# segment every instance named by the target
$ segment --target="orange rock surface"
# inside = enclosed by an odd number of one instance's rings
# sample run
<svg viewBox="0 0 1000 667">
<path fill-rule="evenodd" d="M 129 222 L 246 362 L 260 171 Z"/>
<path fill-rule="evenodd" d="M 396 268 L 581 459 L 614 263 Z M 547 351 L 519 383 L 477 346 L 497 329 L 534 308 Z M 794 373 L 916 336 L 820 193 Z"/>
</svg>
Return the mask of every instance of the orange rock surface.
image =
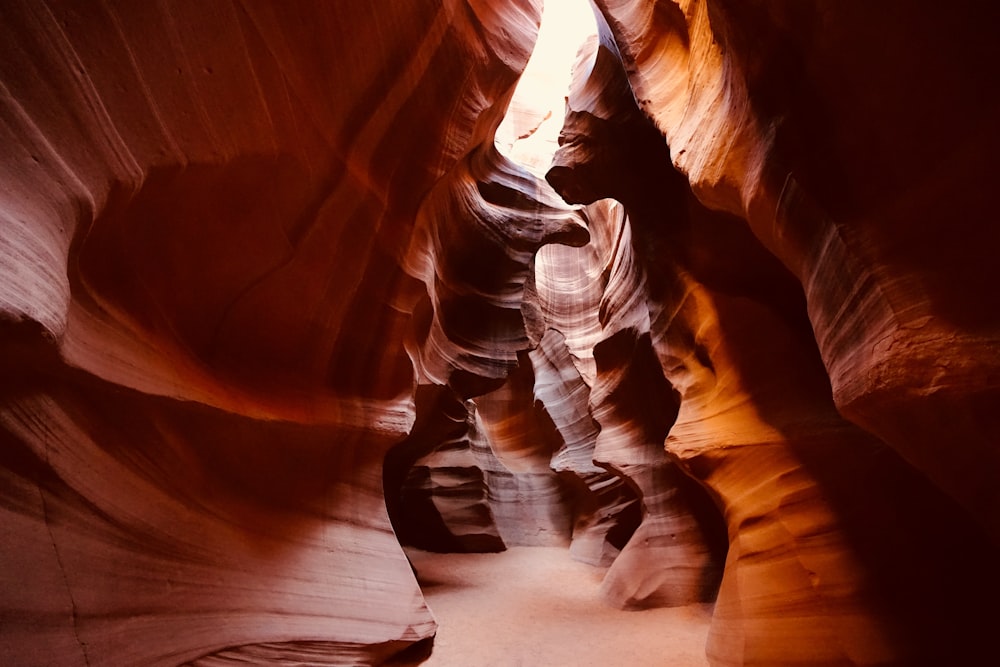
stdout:
<svg viewBox="0 0 1000 667">
<path fill-rule="evenodd" d="M 894 0 L 594 0 L 600 35 L 579 54 L 559 150 L 545 178 L 498 152 L 494 139 L 538 34 L 543 0 L 423 0 L 407 3 L 9 0 L 0 4 L 0 570 L 0 662 L 13 665 L 375 664 L 431 651 L 436 624 L 399 542 L 437 551 L 496 551 L 512 545 L 553 545 L 604 571 L 600 593 L 611 606 L 636 608 L 716 601 L 706 654 L 712 665 L 987 664 L 996 614 L 982 611 L 1000 592 L 1000 279 L 992 183 L 1000 140 L 994 9 L 971 0 L 943 6 Z M 512 128 L 531 135 L 545 119 L 518 102 Z"/>
</svg>

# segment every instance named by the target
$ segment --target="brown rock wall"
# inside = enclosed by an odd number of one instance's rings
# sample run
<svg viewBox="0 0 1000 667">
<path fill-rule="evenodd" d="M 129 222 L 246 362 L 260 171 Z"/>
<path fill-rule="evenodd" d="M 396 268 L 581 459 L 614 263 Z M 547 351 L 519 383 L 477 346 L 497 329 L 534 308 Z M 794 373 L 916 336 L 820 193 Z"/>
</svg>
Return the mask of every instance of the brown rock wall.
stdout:
<svg viewBox="0 0 1000 667">
<path fill-rule="evenodd" d="M 570 99 L 562 147 L 547 178 L 576 202 L 614 195 L 624 203 L 629 222 L 628 250 L 618 259 L 600 313 L 619 327 L 618 376 L 650 365 L 628 362 L 634 334 L 623 323 L 646 321 L 659 365 L 681 400 L 666 443 L 668 453 L 713 495 L 728 524 L 730 548 L 707 649 L 713 664 L 868 664 L 946 661 L 986 651 L 959 628 L 979 622 L 971 617 L 955 620 L 954 609 L 967 607 L 964 569 L 992 550 L 954 507 L 887 451 L 876 438 L 839 417 L 806 314 L 814 314 L 790 275 L 749 233 L 738 218 L 705 210 L 671 166 L 671 157 L 687 149 L 655 142 L 629 97 L 621 94 L 621 67 L 601 103 L 594 103 L 595 78 L 615 74 L 616 47 L 605 38 L 589 83 L 578 82 Z M 951 516 L 946 538 L 963 545 L 958 552 L 940 551 L 918 533 L 909 529 L 916 507 L 934 507 L 933 514 Z M 926 567 L 950 572 L 925 593 L 942 601 L 931 606 L 949 613 L 914 613 L 904 580 L 915 581 Z M 635 414 L 654 391 L 623 402 Z M 882 477 L 892 483 L 857 486 L 856 480 Z M 992 589 L 996 581 L 979 571 L 980 585 Z M 637 305 L 637 290 L 647 308 Z"/>
<path fill-rule="evenodd" d="M 316 664 L 372 663 L 433 634 L 434 624 L 388 522 L 383 501 L 382 457 L 413 427 L 415 374 L 405 343 L 413 326 L 410 307 L 424 288 L 404 271 L 421 204 L 437 183 L 489 142 L 536 33 L 539 3 L 420 2 L 386 11 L 355 3 L 98 3 L 91 6 L 55 1 L 5 3 L 0 10 L 0 115 L 5 153 L 0 162 L 0 312 L 3 318 L 2 428 L 5 452 L 0 642 L 4 662 L 15 664 L 164 664 L 301 659 Z"/>
<path fill-rule="evenodd" d="M 884 440 L 972 512 L 995 537 L 997 533 L 997 421 L 985 412 L 997 403 L 997 274 L 990 250 L 997 242 L 988 182 L 1000 135 L 991 120 L 1000 104 L 990 63 L 997 60 L 995 42 L 984 33 L 996 13 L 980 3 L 962 2 L 943 15 L 935 4 L 894 2 L 874 8 L 859 2 L 769 2 L 601 0 L 600 5 L 621 49 L 638 102 L 667 136 L 675 163 L 705 205 L 744 217 L 755 235 L 800 279 L 808 304 L 808 313 L 840 412 Z"/>
<path fill-rule="evenodd" d="M 836 0 L 598 0 L 602 35 L 580 58 L 561 148 L 545 182 L 498 154 L 493 137 L 537 33 L 540 1 L 423 0 L 411 3 L 118 1 L 11 0 L 0 4 L 0 575 L 0 661 L 12 664 L 374 664 L 434 635 L 434 623 L 396 538 L 438 549 L 493 550 L 508 544 L 567 544 L 577 558 L 609 568 L 602 588 L 614 605 L 637 607 L 704 600 L 719 562 L 711 524 L 723 514 L 730 544 L 707 652 L 713 664 L 981 664 L 992 651 L 993 615 L 978 610 L 1000 591 L 995 571 L 1000 511 L 1000 315 L 992 182 L 998 148 L 995 13 L 987 4 Z"/>
</svg>

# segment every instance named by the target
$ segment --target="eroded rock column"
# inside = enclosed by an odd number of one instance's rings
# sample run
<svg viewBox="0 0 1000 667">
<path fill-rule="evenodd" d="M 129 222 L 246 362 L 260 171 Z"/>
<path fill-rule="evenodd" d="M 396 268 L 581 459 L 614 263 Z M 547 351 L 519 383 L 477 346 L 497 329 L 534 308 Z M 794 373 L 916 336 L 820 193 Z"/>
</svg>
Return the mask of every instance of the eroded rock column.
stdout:
<svg viewBox="0 0 1000 667">
<path fill-rule="evenodd" d="M 991 591 L 996 579 L 978 565 L 983 553 L 994 553 L 957 509 L 885 448 L 878 439 L 839 417 L 806 314 L 806 305 L 791 275 L 750 235 L 739 219 L 704 209 L 671 166 L 670 155 L 653 127 L 634 109 L 614 45 L 605 33 L 602 52 L 588 65 L 592 76 L 571 94 L 563 147 L 548 178 L 569 200 L 583 203 L 609 195 L 623 202 L 631 220 L 629 248 L 610 275 L 629 287 L 610 285 L 601 313 L 622 312 L 615 322 L 648 321 L 652 344 L 664 375 L 680 395 L 680 409 L 666 442 L 668 453 L 713 494 L 728 523 L 730 547 L 708 648 L 712 664 L 873 664 L 951 659 L 986 649 L 960 642 L 962 624 L 981 624 L 974 615 L 956 622 L 953 611 L 964 606 L 968 566 Z M 915 611 L 906 580 L 929 568 L 950 572 L 948 582 L 936 581 L 931 596 L 950 612 Z M 952 517 L 933 539 L 908 527 L 931 506 L 935 515 Z M 684 18 L 665 4 L 663 13 L 646 14 L 663 30 Z M 962 548 L 957 552 L 934 546 L 944 535 Z M 635 304 L 640 289 L 647 308 Z M 886 486 L 872 482 L 879 476 L 892 482 Z"/>
<path fill-rule="evenodd" d="M 772 1 L 750 4 L 725 0 L 598 0 L 624 58 L 638 102 L 668 139 L 674 161 L 704 205 L 743 217 L 756 237 L 800 280 L 808 306 L 807 311 L 840 413 L 886 442 L 954 498 L 1000 543 L 1000 489 L 993 480 L 1000 465 L 1000 412 L 997 265 L 991 255 L 998 242 L 991 197 L 992 161 L 1000 145 L 1000 134 L 994 121 L 1000 102 L 991 63 L 998 61 L 996 42 L 987 34 L 995 19 L 990 8 L 971 1 L 959 2 L 945 16 L 933 2 L 882 4 Z"/>
</svg>

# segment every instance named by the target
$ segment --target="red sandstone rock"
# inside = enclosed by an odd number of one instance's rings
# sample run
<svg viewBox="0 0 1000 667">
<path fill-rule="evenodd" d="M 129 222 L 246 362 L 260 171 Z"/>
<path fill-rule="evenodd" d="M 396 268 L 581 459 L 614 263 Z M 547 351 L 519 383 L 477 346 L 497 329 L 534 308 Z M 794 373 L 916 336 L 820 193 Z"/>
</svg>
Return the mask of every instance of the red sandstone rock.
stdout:
<svg viewBox="0 0 1000 667">
<path fill-rule="evenodd" d="M 575 518 L 570 549 L 573 558 L 598 566 L 610 566 L 630 539 L 641 521 L 642 508 L 635 492 L 624 478 L 596 464 L 594 458 L 600 427 L 590 413 L 590 388 L 576 367 L 565 338 L 558 329 L 550 328 L 545 333 L 538 347 L 529 354 L 535 373 L 534 395 L 551 419 L 562 444 L 552 457 L 551 465 L 573 489 Z M 566 268 L 587 266 L 585 262 L 565 264 Z M 551 272 L 543 271 L 535 277 L 540 279 Z M 575 328 L 567 327 L 568 332 L 579 333 Z"/>
<path fill-rule="evenodd" d="M 574 204 L 613 194 L 629 211 L 604 201 L 582 211 L 561 203 L 550 186 L 496 154 L 492 138 L 536 33 L 539 1 L 395 3 L 391 8 L 337 2 L 141 3 L 10 0 L 0 5 L 0 619 L 0 660 L 12 664 L 372 664 L 432 635 L 435 627 L 389 522 L 422 531 L 403 492 L 420 493 L 441 544 L 471 548 L 551 538 L 610 568 L 604 590 L 618 604 L 676 603 L 697 594 L 696 578 L 713 570 L 674 466 L 660 458 L 663 434 L 672 458 L 710 491 L 729 528 L 730 548 L 708 651 L 714 664 L 979 664 L 992 650 L 993 617 L 977 610 L 1000 592 L 994 572 L 1000 511 L 998 281 L 990 183 L 998 147 L 995 24 L 985 5 L 839 1 L 601 0 L 606 52 L 575 92 L 568 141 L 549 179 Z M 634 521 L 625 482 L 642 498 L 643 522 L 626 546 Z M 958 507 L 896 459 L 880 438 L 962 505 Z M 470 417 L 465 399 L 475 396 L 482 415 Z"/>
<path fill-rule="evenodd" d="M 546 243 L 562 243 L 579 246 L 585 244 L 590 236 L 578 212 L 565 205 L 547 183 L 506 159 L 488 142 L 477 148 L 440 181 L 424 201 L 418 215 L 416 232 L 407 256 L 407 271 L 425 283 L 430 304 L 414 307 L 417 332 L 411 353 L 421 381 L 449 385 L 464 397 L 476 396 L 497 387 L 517 364 L 517 352 L 529 349 L 530 343 L 521 311 L 524 284 L 535 252 Z"/>
<path fill-rule="evenodd" d="M 575 516 L 572 497 L 564 482 L 549 464 L 558 445 L 558 440 L 551 422 L 540 419 L 541 413 L 534 401 L 534 377 L 529 360 L 525 356 L 502 387 L 476 399 L 476 425 L 487 483 L 500 534 L 508 545 L 549 546 L 568 545 Z"/>
<path fill-rule="evenodd" d="M 806 295 L 809 316 L 838 408 L 845 416 L 881 438 L 967 508 L 1000 544 L 1000 449 L 1000 424 L 998 268 L 991 253 L 999 241 L 990 195 L 993 157 L 1000 148 L 1000 132 L 993 120 L 1000 106 L 993 66 L 999 54 L 987 27 L 996 19 L 991 7 L 964 0 L 943 13 L 932 3 L 888 2 L 874 8 L 860 2 L 770 2 L 598 0 L 626 61 L 637 100 L 669 139 L 675 162 L 704 204 L 745 217 L 754 234 L 798 277 Z"/>
<path fill-rule="evenodd" d="M 0 79 L 4 155 L 0 162 L 0 312 L 4 317 L 1 428 L 3 442 L 0 643 L 3 661 L 12 664 L 164 664 L 301 659 L 316 664 L 371 663 L 433 634 L 434 624 L 388 522 L 382 499 L 382 455 L 406 436 L 414 421 L 414 372 L 406 347 L 414 282 L 402 269 L 422 201 L 456 165 L 474 163 L 495 129 L 537 29 L 538 3 L 422 3 L 383 10 L 351 3 L 238 3 L 207 8 L 195 2 L 103 3 L 84 9 L 76 3 L 14 1 L 0 7 Z"/>
<path fill-rule="evenodd" d="M 941 536 L 925 540 L 873 507 L 895 507 L 900 519 L 917 507 L 935 506 L 934 514 L 952 516 L 955 510 L 869 435 L 837 415 L 801 298 L 792 279 L 734 217 L 705 211 L 671 167 L 666 147 L 632 105 L 614 47 L 606 36 L 588 82 L 579 82 L 570 98 L 563 147 L 548 178 L 573 200 L 584 202 L 612 194 L 624 202 L 631 224 L 623 228 L 621 251 L 608 272 L 608 288 L 599 311 L 612 328 L 620 329 L 605 356 L 623 384 L 628 374 L 649 366 L 633 359 L 637 334 L 647 329 L 664 375 L 680 394 L 680 408 L 665 445 L 672 456 L 713 494 L 729 525 L 730 548 L 707 651 L 713 664 L 876 664 L 886 661 L 948 660 L 959 654 L 974 655 L 984 647 L 968 643 L 956 649 L 962 626 L 976 619 L 952 620 L 953 610 L 968 605 L 960 582 L 944 583 L 926 595 L 948 614 L 914 614 L 900 581 L 928 567 L 954 568 L 978 562 L 984 543 L 962 518 L 957 518 L 948 538 L 966 550 L 957 555 L 932 546 Z M 607 401 L 640 414 L 649 394 L 631 393 L 632 401 Z M 890 485 L 851 483 L 882 476 L 893 481 Z M 659 400 L 665 411 L 672 401 L 661 390 Z M 995 587 L 994 577 L 985 576 L 982 585 Z"/>
<path fill-rule="evenodd" d="M 621 206 L 602 201 L 587 209 L 593 242 L 585 248 L 548 247 L 539 253 L 535 269 L 536 298 L 551 332 L 565 332 L 565 349 L 559 366 L 553 369 L 568 379 L 578 375 L 585 403 L 577 407 L 600 429 L 577 445 L 593 468 L 613 471 L 638 494 L 643 519 L 606 574 L 601 590 L 612 605 L 623 607 L 675 606 L 714 598 L 723 556 L 713 552 L 711 533 L 718 523 L 698 521 L 698 509 L 710 509 L 710 501 L 677 470 L 661 446 L 676 412 L 676 400 L 652 353 L 648 336 L 640 336 L 641 327 L 648 331 L 648 313 L 640 284 L 624 286 L 636 300 L 635 323 L 620 309 L 609 311 L 601 307 L 607 290 L 624 287 L 613 269 L 618 257 L 631 257 Z M 573 441 L 572 421 L 564 426 L 567 444 Z M 539 351 L 555 357 L 544 337 Z M 578 462 L 572 469 L 588 472 Z"/>
<path fill-rule="evenodd" d="M 438 552 L 484 552 L 501 551 L 506 547 L 499 534 L 489 503 L 489 492 L 479 458 L 471 443 L 476 434 L 470 427 L 472 420 L 468 404 L 461 401 L 445 387 L 426 385 L 417 388 L 415 406 L 417 419 L 407 438 L 386 454 L 383 469 L 386 504 L 395 533 L 403 544 Z"/>
</svg>

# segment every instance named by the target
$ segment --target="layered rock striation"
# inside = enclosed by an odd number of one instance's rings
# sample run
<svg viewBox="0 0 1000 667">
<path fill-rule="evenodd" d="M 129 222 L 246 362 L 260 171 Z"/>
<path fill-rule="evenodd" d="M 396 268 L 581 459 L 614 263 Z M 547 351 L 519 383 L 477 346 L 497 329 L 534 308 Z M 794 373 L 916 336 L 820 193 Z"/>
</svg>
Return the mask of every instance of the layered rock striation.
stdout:
<svg viewBox="0 0 1000 667">
<path fill-rule="evenodd" d="M 164 0 L 151 3 L 10 0 L 0 5 L 0 448 L 0 659 L 9 664 L 379 664 L 408 648 L 427 652 L 436 627 L 398 540 L 435 550 L 494 551 L 510 544 L 561 544 L 582 560 L 607 569 L 602 593 L 620 608 L 717 600 L 707 652 L 712 665 L 979 664 L 992 652 L 993 615 L 978 610 L 1000 592 L 998 580 L 1000 329 L 990 178 L 1000 138 L 991 9 L 967 0 L 945 11 L 928 3 L 776 0 L 595 0 L 602 33 L 580 56 L 559 152 L 545 181 L 498 153 L 493 139 L 538 31 L 541 0 L 426 0 L 383 7 L 363 3 Z"/>
<path fill-rule="evenodd" d="M 637 101 L 671 143 L 673 161 L 704 204 L 743 217 L 754 234 L 800 280 L 810 320 L 839 412 L 890 445 L 966 508 L 997 539 L 1000 496 L 995 481 L 1000 433 L 994 407 L 998 404 L 997 268 L 990 256 L 998 241 L 989 196 L 990 163 L 1000 141 L 994 118 L 1000 102 L 992 66 L 998 56 L 995 43 L 986 33 L 996 13 L 980 3 L 962 1 L 944 16 L 930 3 L 891 2 L 875 8 L 856 2 L 771 2 L 598 0 L 626 64 Z"/>
<path fill-rule="evenodd" d="M 873 436 L 839 416 L 807 315 L 807 305 L 794 279 L 735 216 L 707 211 L 675 169 L 666 143 L 634 102 L 617 47 L 606 28 L 598 45 L 577 64 L 580 75 L 570 96 L 560 147 L 547 178 L 569 200 L 584 204 L 609 195 L 623 202 L 628 218 L 600 309 L 601 317 L 620 332 L 595 348 L 595 356 L 624 379 L 656 365 L 679 395 L 679 408 L 660 390 L 660 411 L 677 410 L 665 442 L 668 453 L 713 495 L 729 526 L 729 550 L 707 650 L 713 664 L 876 664 L 947 660 L 979 654 L 986 646 L 963 638 L 975 616 L 956 622 L 953 614 L 915 613 L 905 580 L 937 567 L 947 571 L 982 565 L 981 556 L 994 551 L 964 518 L 948 519 L 948 539 L 963 546 L 958 556 L 909 529 L 917 507 L 933 506 L 935 516 L 951 516 L 956 509 Z M 952 611 L 969 605 L 966 577 L 947 578 L 924 593 Z M 654 352 L 644 363 L 635 345 L 643 334 Z M 893 487 L 855 485 L 858 479 L 892 478 Z M 627 403 L 637 413 L 648 391 Z M 992 589 L 996 579 L 986 575 L 982 584 Z"/>
<path fill-rule="evenodd" d="M 539 3 L 426 2 L 384 10 L 340 3 L 222 3 L 211 8 L 180 0 L 157 4 L 12 2 L 0 9 L 3 157 L 0 169 L 0 311 L 3 317 L 2 428 L 3 447 L 1 655 L 10 664 L 212 664 L 299 659 L 315 664 L 372 664 L 434 633 L 434 623 L 392 530 L 383 501 L 383 455 L 414 429 L 416 382 L 428 375 L 411 360 L 415 303 L 449 303 L 408 274 L 424 208 L 467 183 L 480 201 L 502 196 L 486 172 L 507 178 L 486 149 L 537 31 Z M 504 251 L 527 254 L 548 232 L 526 226 L 490 243 Z M 448 241 L 454 254 L 483 245 L 491 230 L 476 228 Z M 485 195 L 467 174 L 478 169 Z"/>
<path fill-rule="evenodd" d="M 535 269 L 537 306 L 549 328 L 532 358 L 549 361 L 547 372 L 563 375 L 562 392 L 574 391 L 562 401 L 582 416 L 574 421 L 592 424 L 590 430 L 564 428 L 567 446 L 554 463 L 574 472 L 583 480 L 598 471 L 614 475 L 637 494 L 642 519 L 605 574 L 602 590 L 609 603 L 622 607 L 676 606 L 714 598 L 725 547 L 718 543 L 719 520 L 706 495 L 676 470 L 661 446 L 677 413 L 676 395 L 659 368 L 649 340 L 647 311 L 622 312 L 616 303 L 608 311 L 608 295 L 622 289 L 642 299 L 642 284 L 622 284 L 621 264 L 632 258 L 627 222 L 620 204 L 605 199 L 586 208 L 593 241 L 586 249 L 548 247 L 539 253 Z M 552 393 L 547 385 L 538 388 Z"/>
</svg>

